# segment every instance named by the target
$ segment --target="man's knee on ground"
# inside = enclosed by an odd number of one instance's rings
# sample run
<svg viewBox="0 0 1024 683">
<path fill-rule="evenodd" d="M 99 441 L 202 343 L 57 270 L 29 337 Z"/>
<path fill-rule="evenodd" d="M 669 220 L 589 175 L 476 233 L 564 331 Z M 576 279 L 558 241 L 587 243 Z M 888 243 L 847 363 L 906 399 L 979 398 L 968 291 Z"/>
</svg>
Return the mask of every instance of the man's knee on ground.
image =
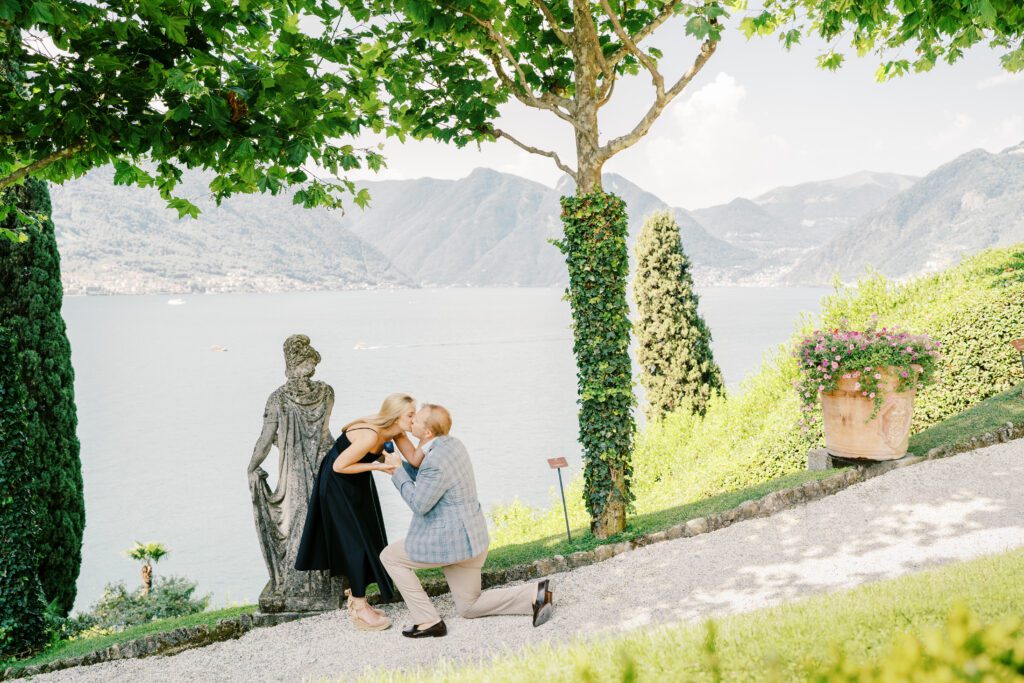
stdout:
<svg viewBox="0 0 1024 683">
<path fill-rule="evenodd" d="M 460 617 L 470 619 L 478 617 L 482 615 L 475 609 L 476 601 L 456 601 L 455 608 L 456 606 L 456 612 Z"/>
</svg>

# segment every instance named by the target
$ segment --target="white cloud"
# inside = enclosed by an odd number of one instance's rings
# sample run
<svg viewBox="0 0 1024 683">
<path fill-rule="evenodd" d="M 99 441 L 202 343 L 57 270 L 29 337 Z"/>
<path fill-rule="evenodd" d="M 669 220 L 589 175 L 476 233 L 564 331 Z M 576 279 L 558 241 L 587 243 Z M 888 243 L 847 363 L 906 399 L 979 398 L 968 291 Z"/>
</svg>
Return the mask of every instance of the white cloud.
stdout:
<svg viewBox="0 0 1024 683">
<path fill-rule="evenodd" d="M 1005 72 L 993 76 L 987 77 L 978 82 L 977 89 L 982 90 L 1009 85 L 1024 83 L 1024 72 L 1011 73 Z"/>
<path fill-rule="evenodd" d="M 730 75 L 721 71 L 714 79 L 687 98 L 672 105 L 652 131 L 648 140 L 639 143 L 636 151 L 625 152 L 619 164 L 615 159 L 605 168 L 621 173 L 673 205 L 695 208 L 728 201 L 739 195 L 751 196 L 779 183 L 779 164 L 793 153 L 786 139 L 765 129 L 745 110 L 747 89 Z"/>
</svg>

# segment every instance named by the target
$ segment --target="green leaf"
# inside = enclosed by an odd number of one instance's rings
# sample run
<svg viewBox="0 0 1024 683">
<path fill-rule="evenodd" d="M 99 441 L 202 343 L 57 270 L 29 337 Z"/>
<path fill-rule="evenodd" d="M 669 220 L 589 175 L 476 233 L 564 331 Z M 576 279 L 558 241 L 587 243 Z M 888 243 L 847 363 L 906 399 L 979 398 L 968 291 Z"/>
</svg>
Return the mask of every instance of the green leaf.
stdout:
<svg viewBox="0 0 1024 683">
<path fill-rule="evenodd" d="M 197 219 L 200 212 L 198 206 L 183 198 L 173 198 L 167 202 L 168 207 L 177 210 L 179 219 L 184 218 L 186 215 Z"/>
<path fill-rule="evenodd" d="M 30 19 L 33 23 L 48 24 L 54 22 L 54 17 L 48 2 L 40 1 L 36 1 L 32 6 L 29 13 Z"/>
<path fill-rule="evenodd" d="M 702 40 L 709 34 L 711 26 L 707 19 L 703 16 L 695 15 L 688 20 L 685 31 L 687 35 L 691 35 Z"/>
<path fill-rule="evenodd" d="M 168 37 L 175 42 L 182 45 L 187 44 L 187 38 L 185 32 L 185 28 L 188 24 L 188 20 L 184 17 L 172 17 L 168 16 L 163 19 L 163 25 Z"/>
</svg>

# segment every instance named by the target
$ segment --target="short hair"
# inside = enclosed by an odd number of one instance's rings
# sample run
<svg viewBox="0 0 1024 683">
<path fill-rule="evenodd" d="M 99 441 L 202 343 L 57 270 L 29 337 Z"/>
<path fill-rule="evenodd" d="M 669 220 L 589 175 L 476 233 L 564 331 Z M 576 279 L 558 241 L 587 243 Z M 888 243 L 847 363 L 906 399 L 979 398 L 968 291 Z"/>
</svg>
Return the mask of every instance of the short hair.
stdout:
<svg viewBox="0 0 1024 683">
<path fill-rule="evenodd" d="M 447 409 L 441 405 L 425 403 L 421 406 L 421 410 L 426 410 L 427 414 L 424 420 L 424 425 L 436 436 L 441 436 L 448 435 L 451 429 L 452 423 L 451 415 Z"/>
</svg>

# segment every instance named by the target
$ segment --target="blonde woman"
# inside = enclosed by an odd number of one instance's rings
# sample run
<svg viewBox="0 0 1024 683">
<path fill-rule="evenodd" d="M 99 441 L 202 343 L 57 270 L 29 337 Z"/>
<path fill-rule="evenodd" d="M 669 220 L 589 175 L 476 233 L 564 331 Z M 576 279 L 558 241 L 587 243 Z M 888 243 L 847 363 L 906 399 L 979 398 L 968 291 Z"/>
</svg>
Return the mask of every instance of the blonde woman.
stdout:
<svg viewBox="0 0 1024 683">
<path fill-rule="evenodd" d="M 359 630 L 385 630 L 391 623 L 384 614 L 368 605 L 365 598 L 368 585 L 376 583 L 382 598 L 389 602 L 394 594 L 390 579 L 379 558 L 380 553 L 388 544 L 378 496 L 372 474 L 373 470 L 392 474 L 394 466 L 380 462 L 385 444 L 393 439 L 402 451 L 413 451 L 412 446 L 405 434 L 410 428 L 416 411 L 415 399 L 405 394 L 392 394 L 385 399 L 378 413 L 347 423 L 321 465 L 316 484 L 311 495 L 302 536 L 296 559 L 296 570 L 329 570 L 333 576 L 345 575 L 349 579 L 348 606 L 353 623 Z"/>
</svg>

